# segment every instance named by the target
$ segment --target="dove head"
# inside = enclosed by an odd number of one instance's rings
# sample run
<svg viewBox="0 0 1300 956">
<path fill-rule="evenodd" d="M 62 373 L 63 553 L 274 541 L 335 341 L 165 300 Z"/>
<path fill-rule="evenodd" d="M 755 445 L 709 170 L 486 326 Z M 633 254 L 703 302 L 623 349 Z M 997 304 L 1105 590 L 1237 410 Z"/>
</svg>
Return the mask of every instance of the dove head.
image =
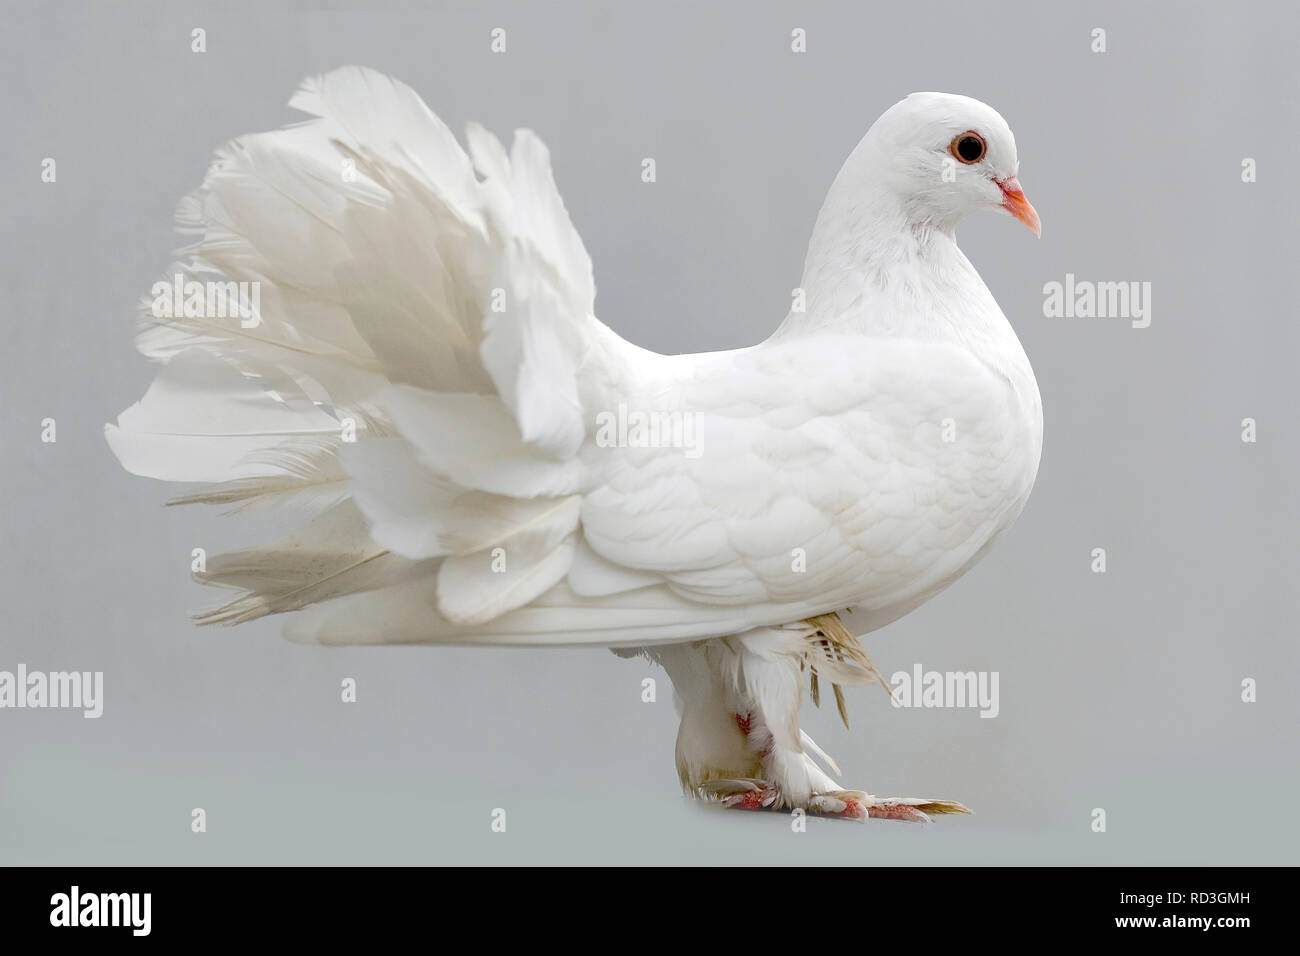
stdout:
<svg viewBox="0 0 1300 956">
<path fill-rule="evenodd" d="M 910 224 L 929 226 L 949 232 L 966 216 L 984 209 L 1012 215 L 1038 235 L 1042 232 L 1038 216 L 1017 181 L 1018 161 L 1014 137 L 1007 123 L 994 109 L 976 99 L 952 94 L 924 92 L 912 94 L 886 111 L 872 127 L 858 148 L 860 187 L 887 191 Z"/>
</svg>

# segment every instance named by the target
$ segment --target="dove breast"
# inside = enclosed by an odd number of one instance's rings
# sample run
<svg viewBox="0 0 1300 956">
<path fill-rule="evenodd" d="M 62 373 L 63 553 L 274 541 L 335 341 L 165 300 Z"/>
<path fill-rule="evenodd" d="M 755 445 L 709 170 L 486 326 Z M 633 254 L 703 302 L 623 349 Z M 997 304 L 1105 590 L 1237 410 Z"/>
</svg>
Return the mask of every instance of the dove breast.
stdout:
<svg viewBox="0 0 1300 956">
<path fill-rule="evenodd" d="M 643 576 L 626 575 L 628 588 L 658 579 L 683 598 L 706 605 L 859 607 L 881 627 L 948 585 L 985 552 L 1022 510 L 1035 478 L 1041 444 L 1041 408 L 1036 387 L 1003 374 L 968 349 L 950 342 L 901 340 L 853 333 L 774 339 L 751 349 L 659 359 L 657 369 L 643 369 L 635 390 L 620 398 L 626 420 L 639 410 L 650 422 L 682 420 L 693 443 L 682 447 L 632 447 L 635 431 L 627 428 L 627 443 L 590 442 L 582 453 L 596 484 L 582 500 L 584 542 L 599 560 Z M 569 580 L 582 579 L 581 559 Z"/>
</svg>

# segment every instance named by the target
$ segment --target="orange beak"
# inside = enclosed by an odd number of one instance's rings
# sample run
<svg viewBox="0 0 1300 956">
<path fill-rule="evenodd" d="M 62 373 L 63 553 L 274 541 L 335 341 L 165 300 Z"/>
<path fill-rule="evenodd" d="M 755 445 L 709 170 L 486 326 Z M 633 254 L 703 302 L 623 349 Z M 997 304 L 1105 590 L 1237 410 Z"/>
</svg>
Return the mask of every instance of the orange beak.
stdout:
<svg viewBox="0 0 1300 956">
<path fill-rule="evenodd" d="M 1028 200 L 1015 176 L 1001 181 L 995 181 L 1001 190 L 1003 195 L 1002 208 L 1006 209 L 1010 214 L 1033 231 L 1037 237 L 1041 237 L 1041 226 L 1038 214 Z"/>
</svg>

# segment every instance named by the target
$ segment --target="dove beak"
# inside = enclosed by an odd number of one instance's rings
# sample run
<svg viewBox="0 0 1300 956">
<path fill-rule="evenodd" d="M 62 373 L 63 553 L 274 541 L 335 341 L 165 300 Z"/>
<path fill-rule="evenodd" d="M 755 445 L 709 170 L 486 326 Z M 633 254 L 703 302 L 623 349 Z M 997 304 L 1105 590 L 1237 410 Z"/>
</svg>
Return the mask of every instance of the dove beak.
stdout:
<svg viewBox="0 0 1300 956">
<path fill-rule="evenodd" d="M 1001 207 L 1033 231 L 1037 237 L 1041 237 L 1041 226 L 1038 214 L 1027 198 L 1015 176 L 999 181 L 995 180 L 1003 195 Z"/>
</svg>

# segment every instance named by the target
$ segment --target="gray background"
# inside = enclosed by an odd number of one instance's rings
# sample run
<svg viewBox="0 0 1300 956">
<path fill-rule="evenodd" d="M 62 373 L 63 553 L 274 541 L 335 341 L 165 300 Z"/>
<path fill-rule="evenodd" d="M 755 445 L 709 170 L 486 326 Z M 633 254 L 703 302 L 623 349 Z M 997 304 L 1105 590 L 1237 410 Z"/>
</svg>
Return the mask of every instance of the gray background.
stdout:
<svg viewBox="0 0 1300 956">
<path fill-rule="evenodd" d="M 1293 863 L 1297 861 L 1296 428 L 1297 11 L 1294 4 L 895 4 L 628 4 L 324 5 L 42 4 L 10 8 L 0 42 L 3 270 L 3 481 L 0 668 L 104 670 L 106 713 L 96 722 L 69 711 L 0 711 L 0 861 L 14 863 L 434 862 L 825 863 Z M 133 305 L 168 265 L 174 201 L 196 185 L 219 142 L 297 118 L 284 104 L 303 76 L 354 61 L 400 76 L 457 130 L 474 118 L 501 134 L 528 124 L 550 144 L 559 185 L 596 265 L 599 316 L 635 342 L 671 352 L 742 346 L 764 337 L 786 313 L 815 213 L 838 166 L 877 115 L 908 91 L 934 89 L 971 94 L 999 108 L 1018 135 L 1022 181 L 1044 220 L 1043 241 L 1001 216 L 968 221 L 960 239 L 1020 334 L 1042 387 L 1047 435 L 1038 486 L 1018 526 L 985 562 L 945 594 L 867 642 L 881 669 L 999 670 L 1002 715 L 982 721 L 973 710 L 893 710 L 880 692 L 852 690 L 853 730 L 839 728 L 832 709 L 805 713 L 806 727 L 844 766 L 846 783 L 876 792 L 959 798 L 978 813 L 924 827 L 815 821 L 799 836 L 777 815 L 710 812 L 682 801 L 673 767 L 674 716 L 663 676 L 658 704 L 639 701 L 647 665 L 598 650 L 319 649 L 283 643 L 275 619 L 230 630 L 192 628 L 185 615 L 213 597 L 188 581 L 189 549 L 250 541 L 250 529 L 210 511 L 160 508 L 174 488 L 127 476 L 108 452 L 100 427 L 141 395 L 154 370 L 131 347 Z M 1152 281 L 1153 323 L 1042 317 L 1042 285 L 1070 272 L 1084 279 Z M 510 52 L 489 54 L 488 32 L 505 26 Z M 359 680 L 359 703 L 338 702 L 342 677 Z M 639 182 L 641 157 L 657 158 L 658 184 Z M 491 808 L 508 809 L 508 833 L 489 833 Z M 1259 183 L 1240 182 L 1241 157 L 1258 159 Z M 1259 680 L 1259 703 L 1240 703 L 1240 680 Z M 38 441 L 43 417 L 58 419 L 58 444 Z M 1238 440 L 1244 416 L 1259 420 L 1258 444 Z M 1108 549 L 1109 573 L 1089 572 L 1092 548 Z M 208 833 L 190 833 L 190 808 L 207 809 Z M 58 184 L 39 182 L 44 156 L 58 159 Z M 789 31 L 806 28 L 810 51 L 792 55 Z M 1108 29 L 1108 53 L 1089 52 L 1094 26 Z M 208 53 L 189 52 L 193 26 L 207 29 Z M 1108 833 L 1090 832 L 1091 808 L 1108 810 Z"/>
</svg>

